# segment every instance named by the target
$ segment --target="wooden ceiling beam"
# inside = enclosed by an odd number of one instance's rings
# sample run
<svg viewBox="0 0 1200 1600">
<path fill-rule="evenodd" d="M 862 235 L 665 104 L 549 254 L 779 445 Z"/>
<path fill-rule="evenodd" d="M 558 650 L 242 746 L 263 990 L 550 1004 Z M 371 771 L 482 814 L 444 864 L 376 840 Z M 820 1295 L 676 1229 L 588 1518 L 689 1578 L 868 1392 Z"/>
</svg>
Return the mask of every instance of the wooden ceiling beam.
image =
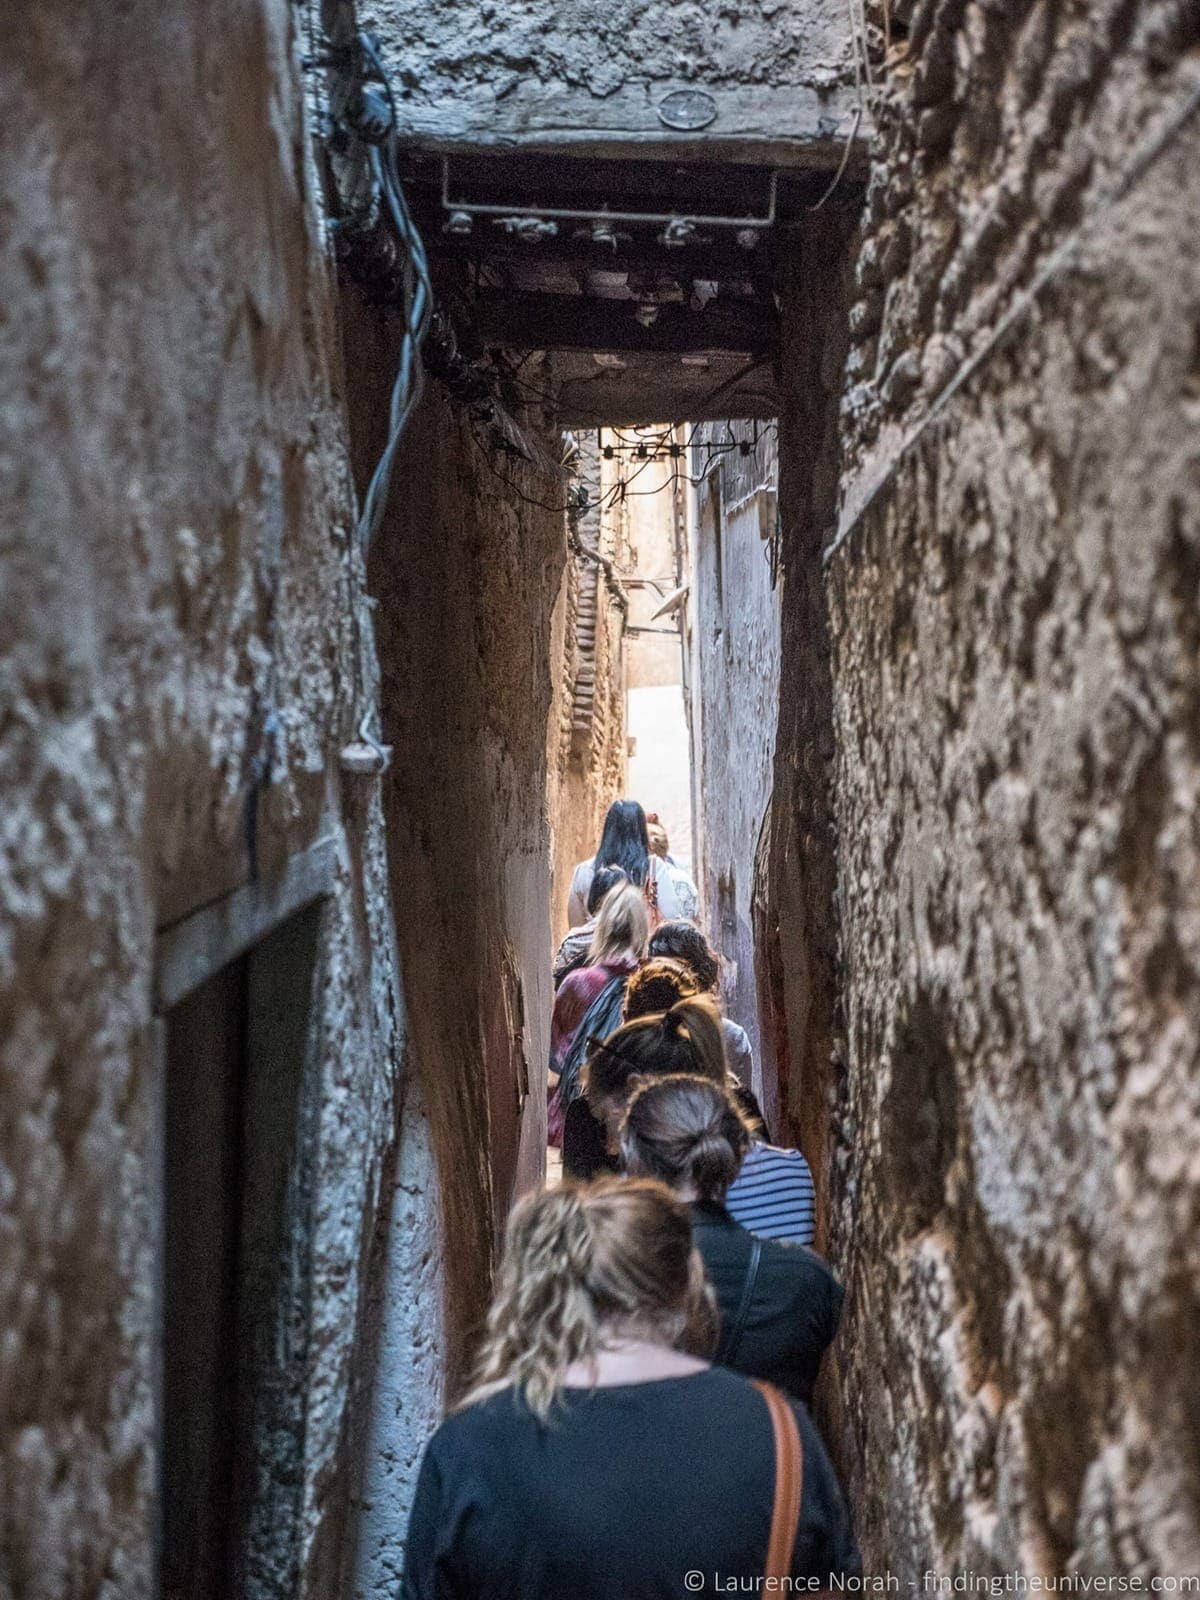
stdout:
<svg viewBox="0 0 1200 1600">
<path fill-rule="evenodd" d="M 762 303 L 715 299 L 700 311 L 679 305 L 659 305 L 655 319 L 647 326 L 637 319 L 635 302 L 559 294 L 481 291 L 473 301 L 473 318 L 482 341 L 522 350 L 564 350 L 619 354 L 625 352 L 687 353 L 731 350 L 753 356 L 773 351 L 777 337 L 775 309 Z"/>
<path fill-rule="evenodd" d="M 565 351 L 552 357 L 554 388 L 558 398 L 556 417 L 560 426 L 581 430 L 603 426 L 626 426 L 748 418 L 768 419 L 779 414 L 779 399 L 771 360 L 751 365 L 742 355 L 710 351 L 703 366 L 667 359 L 660 354 L 626 355 L 621 366 L 598 367 L 590 358 Z"/>
</svg>

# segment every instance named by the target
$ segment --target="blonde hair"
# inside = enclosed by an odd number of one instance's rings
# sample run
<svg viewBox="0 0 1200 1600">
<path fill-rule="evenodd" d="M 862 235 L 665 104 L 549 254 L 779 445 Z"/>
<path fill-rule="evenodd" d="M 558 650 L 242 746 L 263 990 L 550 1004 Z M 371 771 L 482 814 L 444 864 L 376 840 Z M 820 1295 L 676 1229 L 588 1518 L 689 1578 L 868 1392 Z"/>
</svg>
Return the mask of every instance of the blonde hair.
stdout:
<svg viewBox="0 0 1200 1600">
<path fill-rule="evenodd" d="M 565 1372 L 573 1362 L 594 1360 L 607 1338 L 623 1334 L 709 1354 L 718 1322 L 700 1258 L 693 1246 L 689 1213 L 662 1184 L 647 1180 L 605 1179 L 591 1185 L 568 1184 L 528 1195 L 512 1209 L 492 1305 L 472 1385 L 460 1403 L 460 1409 L 508 1388 L 517 1388 L 535 1415 L 546 1420 L 561 1390 Z"/>
<path fill-rule="evenodd" d="M 628 954 L 640 962 L 645 956 L 649 938 L 649 916 L 643 890 L 630 882 L 610 890 L 602 902 L 587 958 L 589 964 L 596 966 Z"/>
<path fill-rule="evenodd" d="M 665 859 L 669 852 L 669 839 L 665 829 L 659 822 L 648 822 L 648 833 L 650 852 L 661 859 Z"/>
</svg>

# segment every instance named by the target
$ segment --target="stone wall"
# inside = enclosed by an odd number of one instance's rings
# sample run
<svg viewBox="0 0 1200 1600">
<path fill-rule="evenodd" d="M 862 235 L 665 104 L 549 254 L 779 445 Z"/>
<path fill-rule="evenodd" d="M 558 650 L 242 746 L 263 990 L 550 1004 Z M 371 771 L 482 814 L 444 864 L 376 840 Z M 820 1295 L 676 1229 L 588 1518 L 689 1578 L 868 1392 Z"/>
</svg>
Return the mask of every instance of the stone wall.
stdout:
<svg viewBox="0 0 1200 1600">
<path fill-rule="evenodd" d="M 467 419 L 431 384 L 412 418 L 397 461 L 393 493 L 368 564 L 380 660 L 382 733 L 394 752 L 383 796 L 405 1011 L 406 1091 L 389 1217 L 379 1233 L 380 1278 L 374 1303 L 375 1377 L 364 1420 L 368 1435 L 353 1593 L 366 1600 L 399 1584 L 408 1514 L 421 1452 L 445 1405 L 461 1389 L 488 1302 L 496 1248 L 512 1199 L 541 1178 L 545 1159 L 545 1076 L 550 1008 L 550 841 L 547 814 L 547 730 L 551 709 L 551 617 L 564 570 L 564 515 L 550 508 L 565 487 L 484 450 Z M 365 475 L 382 443 L 394 354 L 394 322 L 347 292 L 342 303 L 356 466 Z M 526 418 L 529 431 L 555 456 L 557 440 L 537 418 Z"/>
<path fill-rule="evenodd" d="M 1200 776 L 1197 604 L 1200 599 L 1200 277 L 1194 245 L 1200 137 L 1197 11 L 1188 5 L 1110 3 L 1078 10 L 1043 3 L 993 8 L 945 0 L 915 7 L 871 182 L 844 420 L 849 463 L 840 548 L 829 566 L 838 739 L 837 810 L 850 1083 L 836 1126 L 835 1249 L 851 1288 L 841 1356 L 846 1419 L 840 1439 L 869 1553 L 905 1576 L 958 1564 L 989 1572 L 1169 1575 L 1200 1570 L 1195 1389 L 1200 1177 L 1196 1170 L 1200 903 L 1195 819 Z"/>
<path fill-rule="evenodd" d="M 445 1231 L 446 1383 L 455 1389 L 488 1295 L 495 1244 L 513 1197 L 540 1177 L 544 1162 L 545 1072 L 550 1004 L 549 833 L 546 811 L 546 742 L 551 701 L 550 622 L 565 560 L 564 516 L 551 506 L 564 487 L 513 463 L 497 464 L 470 436 L 470 423 L 432 385 L 414 415 L 397 463 L 396 488 L 369 564 L 380 656 L 383 730 L 394 756 L 384 791 L 390 869 L 406 1009 L 408 1057 L 428 1115 Z M 386 415 L 386 383 L 371 394 L 364 354 L 385 340 L 385 327 L 347 299 L 347 370 L 364 373 L 351 400 L 356 448 L 370 462 Z"/>
<path fill-rule="evenodd" d="M 622 791 L 626 774 L 626 620 L 629 603 L 616 570 L 619 551 L 612 516 L 600 508 L 605 486 L 597 434 L 590 430 L 578 439 L 575 482 L 588 490 L 589 506 L 569 515 L 571 547 L 552 620 L 550 650 L 553 673 L 553 694 L 548 747 L 549 780 L 548 809 L 552 830 L 551 924 L 555 948 L 567 930 L 567 899 L 575 865 L 593 856 L 609 805 Z"/>
<path fill-rule="evenodd" d="M 756 1064 L 755 1089 L 773 1130 L 779 1119 L 774 1068 L 764 1072 L 758 1013 L 752 909 L 757 848 L 770 798 L 779 692 L 780 592 L 773 584 L 770 560 L 775 540 L 763 538 L 764 526 L 774 529 L 777 473 L 777 438 L 768 425 L 748 458 L 736 452 L 711 457 L 713 466 L 699 487 L 691 571 L 691 708 L 696 789 L 702 821 L 700 883 L 705 927 L 725 960 L 721 996 L 725 1010 L 750 1036 Z M 749 445 L 754 433 L 750 423 L 705 425 L 697 438 L 693 474 L 704 468 L 708 445 L 726 441 L 731 431 Z"/>
<path fill-rule="evenodd" d="M 856 216 L 851 193 L 834 200 L 781 239 L 779 278 L 783 407 L 779 419 L 779 507 L 782 574 L 779 702 L 769 823 L 759 842 L 754 901 L 754 925 L 763 1056 L 774 1063 L 778 1081 L 780 1136 L 802 1148 L 812 1167 L 818 1198 L 818 1242 L 824 1243 L 832 1110 L 841 1082 L 837 1071 L 836 872 L 830 775 L 834 747 L 827 610 L 818 554 L 835 512 L 839 464 L 838 405 L 846 347 L 847 269 Z"/>
<path fill-rule="evenodd" d="M 606 484 L 615 489 L 623 481 L 628 491 L 613 503 L 607 514 L 621 529 L 616 541 L 630 589 L 630 626 L 640 629 L 665 630 L 631 635 L 627 646 L 629 690 L 681 685 L 682 661 L 676 614 L 654 620 L 659 605 L 683 582 L 682 557 L 686 536 L 683 520 L 683 485 L 676 486 L 680 466 L 667 452 L 664 427 L 601 435 L 625 447 L 613 462 L 604 462 Z M 645 461 L 630 453 L 639 439 L 650 454 Z"/>
<path fill-rule="evenodd" d="M 461 149 L 522 144 L 579 149 L 581 154 L 646 154 L 650 146 L 771 160 L 778 151 L 793 159 L 837 159 L 838 141 L 851 126 L 853 67 L 845 12 L 834 0 L 757 0 L 717 10 L 695 0 L 622 0 L 602 13 L 583 0 L 527 0 L 481 6 L 457 0 L 432 8 L 411 0 L 371 0 L 361 8 L 365 23 L 377 30 L 399 76 L 399 121 L 406 139 Z"/>
<path fill-rule="evenodd" d="M 293 10 L 281 1 L 84 8 L 52 1 L 30 11 L 8 41 L 0 82 L 4 432 L 0 554 L 0 787 L 5 795 L 0 864 L 1 1240 L 0 1590 L 31 1600 L 151 1594 L 155 1487 L 159 1073 L 154 1047 L 156 933 L 248 881 L 252 835 L 265 893 L 287 861 L 323 835 L 342 835 L 325 918 L 312 1041 L 319 1082 L 313 1209 L 306 1258 L 314 1308 L 296 1386 L 307 1413 L 296 1505 L 302 1570 L 291 1593 L 336 1592 L 350 1441 L 347 1418 L 375 1196 L 394 1123 L 392 1034 L 397 1008 L 378 795 L 370 780 L 339 778 L 337 759 L 373 689 L 367 617 L 360 654 L 351 622 L 357 587 L 325 257 L 319 240 L 294 59 Z"/>
</svg>

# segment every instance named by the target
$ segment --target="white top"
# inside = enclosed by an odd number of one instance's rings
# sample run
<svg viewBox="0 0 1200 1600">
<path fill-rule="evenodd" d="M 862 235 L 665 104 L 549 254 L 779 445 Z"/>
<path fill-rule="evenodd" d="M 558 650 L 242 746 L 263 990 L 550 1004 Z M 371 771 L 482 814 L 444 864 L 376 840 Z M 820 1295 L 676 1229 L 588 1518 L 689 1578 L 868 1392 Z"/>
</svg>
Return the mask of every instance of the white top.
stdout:
<svg viewBox="0 0 1200 1600">
<path fill-rule="evenodd" d="M 650 871 L 657 887 L 659 913 L 664 921 L 679 918 L 696 920 L 698 913 L 698 892 L 694 883 L 681 869 L 671 866 L 656 856 L 650 855 Z M 577 865 L 572 878 L 568 903 L 568 921 L 571 928 L 582 925 L 588 919 L 587 898 L 594 874 L 594 857 Z"/>
<path fill-rule="evenodd" d="M 723 1015 L 722 1024 L 727 1064 L 743 1087 L 752 1091 L 753 1067 L 753 1053 L 747 1032 L 738 1024 Z"/>
</svg>

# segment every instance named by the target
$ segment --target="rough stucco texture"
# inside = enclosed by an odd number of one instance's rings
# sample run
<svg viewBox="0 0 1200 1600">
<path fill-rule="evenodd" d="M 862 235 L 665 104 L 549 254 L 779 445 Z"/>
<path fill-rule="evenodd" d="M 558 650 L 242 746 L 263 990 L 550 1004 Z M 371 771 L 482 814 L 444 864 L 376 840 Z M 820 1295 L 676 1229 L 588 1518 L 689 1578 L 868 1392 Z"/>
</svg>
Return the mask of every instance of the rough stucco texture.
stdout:
<svg viewBox="0 0 1200 1600">
<path fill-rule="evenodd" d="M 758 1016 L 752 913 L 756 853 L 770 797 L 779 688 L 780 634 L 780 591 L 772 584 L 768 542 L 762 538 L 763 522 L 774 523 L 778 441 L 773 430 L 763 434 L 752 456 L 718 456 L 720 470 L 708 478 L 701 499 L 692 569 L 692 713 L 700 728 L 698 786 L 703 824 L 703 918 L 725 961 L 720 997 L 727 1013 L 748 1031 L 755 1055 L 755 1090 L 773 1130 L 779 1119 L 776 1074 L 763 1061 Z M 726 437 L 725 425 L 714 425 L 701 434 L 700 444 Z M 738 437 L 751 438 L 749 425 L 734 424 Z M 718 514 L 721 540 L 715 537 Z"/>
<path fill-rule="evenodd" d="M 1200 1112 L 1200 914 L 1198 605 L 1200 601 L 1200 275 L 1193 243 L 1200 126 L 1194 119 L 1124 201 L 1087 221 L 1079 252 L 1017 332 L 952 401 L 942 425 L 905 460 L 830 571 L 838 759 L 837 808 L 850 1085 L 840 1122 L 833 1243 L 851 1290 L 841 1343 L 846 1455 L 865 1541 L 876 1563 L 913 1576 L 927 1568 L 1170 1575 L 1200 1570 L 1196 1394 Z M 968 352 L 1067 225 L 1083 219 L 1114 169 L 1196 82 L 1197 55 L 1183 6 L 977 7 L 942 2 L 913 16 L 911 74 L 889 119 L 871 187 L 865 277 L 895 249 L 870 363 L 861 342 L 846 411 L 848 456 L 861 464 L 888 447 L 943 383 L 943 354 Z"/>
<path fill-rule="evenodd" d="M 602 466 L 595 432 L 577 440 L 576 480 L 589 491 L 589 506 L 572 514 L 574 538 L 580 548 L 569 554 L 551 624 L 550 657 L 553 669 L 553 689 L 547 741 L 548 781 L 547 809 L 552 829 L 551 923 L 555 948 L 568 929 L 567 900 L 575 865 L 594 854 L 608 806 L 622 792 L 626 770 L 625 619 L 611 580 L 595 560 L 579 551 L 600 551 L 611 564 L 620 557 L 611 514 L 601 515 Z"/>
<path fill-rule="evenodd" d="M 780 269 L 782 407 L 779 422 L 779 499 L 782 564 L 779 706 L 769 824 L 759 847 L 754 905 L 763 1056 L 776 1067 L 781 1112 L 779 1134 L 802 1148 L 812 1168 L 818 1196 L 818 1241 L 823 1242 L 832 1102 L 839 1085 L 833 1066 L 837 983 L 836 964 L 835 863 L 830 770 L 834 750 L 826 605 L 818 554 L 834 511 L 838 478 L 838 401 L 845 354 L 846 262 L 855 219 L 836 201 L 789 234 Z"/>
<path fill-rule="evenodd" d="M 603 14 L 581 0 L 556 5 L 544 0 L 518 0 L 512 4 L 471 5 L 455 0 L 437 15 L 410 0 L 391 0 L 364 9 L 383 30 L 405 40 L 404 97 L 419 100 L 481 86 L 497 100 L 527 77 L 577 86 L 603 100 L 629 78 L 640 84 L 679 77 L 699 83 L 754 83 L 778 86 L 836 81 L 848 58 L 845 22 L 834 6 L 807 6 L 758 0 L 714 10 L 693 0 L 655 0 L 649 5 L 625 0 Z"/>
<path fill-rule="evenodd" d="M 545 1074 L 550 1006 L 549 829 L 546 814 L 546 743 L 551 700 L 550 619 L 562 576 L 565 545 L 564 514 L 529 504 L 503 485 L 513 466 L 489 468 L 482 448 L 442 394 L 431 389 L 413 418 L 398 466 L 398 489 L 370 562 L 380 654 L 384 731 L 395 752 L 385 794 L 410 1060 L 428 1116 L 441 1196 L 447 1324 L 446 1373 L 451 1392 L 459 1382 L 487 1300 L 497 1232 L 515 1195 L 541 1177 L 545 1147 Z M 353 402 L 361 440 L 386 417 L 386 399 L 363 392 Z M 352 353 L 382 333 L 364 312 L 348 319 L 351 372 L 362 366 Z M 519 487 L 525 496 L 546 499 L 547 480 L 530 475 Z"/>
<path fill-rule="evenodd" d="M 716 7 L 693 0 L 623 0 L 602 9 L 581 0 L 512 0 L 512 4 L 449 0 L 435 8 L 414 0 L 374 0 L 361 8 L 365 24 L 377 30 L 396 72 L 400 126 L 423 136 L 563 140 L 606 134 L 620 140 L 670 139 L 692 125 L 685 119 L 673 129 L 656 114 L 666 95 L 701 89 L 714 116 L 705 136 L 749 135 L 760 142 L 798 132 L 804 138 L 822 137 L 832 146 L 849 101 L 841 90 L 854 81 L 846 14 L 836 0 L 746 0 Z"/>
<path fill-rule="evenodd" d="M 382 1150 L 392 1131 L 389 1014 L 393 999 L 378 801 L 340 798 L 334 758 L 352 720 L 343 427 L 330 385 L 326 264 L 315 238 L 287 5 L 37 6 L 8 43 L 0 76 L 0 321 L 4 322 L 0 664 L 0 1038 L 3 1042 L 0 1133 L 0 1590 L 30 1600 L 149 1595 L 154 1481 L 154 1064 L 150 1041 L 154 931 L 246 878 L 246 784 L 270 710 L 280 724 L 258 811 L 263 874 L 341 820 L 348 838 L 329 915 L 319 1027 L 323 1101 L 311 1265 L 314 1301 L 302 1489 L 305 1561 L 329 1594 L 366 1236 Z"/>
</svg>

